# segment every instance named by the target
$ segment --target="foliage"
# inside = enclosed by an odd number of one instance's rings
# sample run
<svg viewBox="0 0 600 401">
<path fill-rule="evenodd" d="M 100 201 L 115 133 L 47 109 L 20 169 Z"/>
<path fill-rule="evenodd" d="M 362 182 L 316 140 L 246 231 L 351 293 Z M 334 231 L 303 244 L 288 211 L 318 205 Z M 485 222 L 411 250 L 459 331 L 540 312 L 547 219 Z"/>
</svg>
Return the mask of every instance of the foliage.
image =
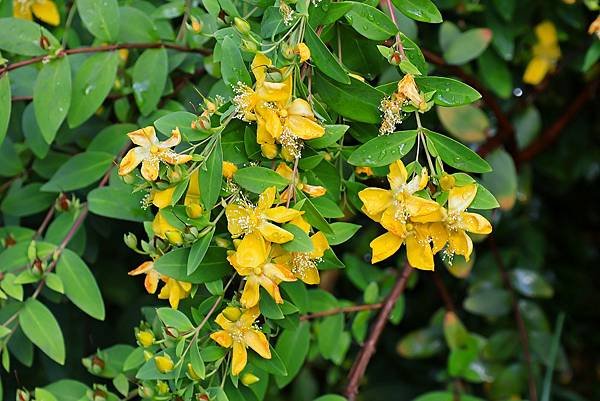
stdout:
<svg viewBox="0 0 600 401">
<path fill-rule="evenodd" d="M 428 400 L 582 399 L 556 382 L 554 372 L 565 378 L 573 370 L 562 314 L 542 301 L 560 296 L 559 266 L 544 263 L 555 239 L 542 236 L 553 207 L 539 211 L 545 195 L 538 182 L 569 184 L 596 177 L 597 152 L 580 153 L 592 141 L 583 135 L 534 170 L 529 162 L 551 144 L 590 100 L 598 83 L 599 26 L 597 1 L 556 1 L 531 5 L 510 0 L 254 1 L 6 0 L 0 3 L 0 200 L 0 345 L 5 393 L 21 401 L 166 399 L 218 401 L 399 399 Z M 579 163 L 569 172 L 564 168 L 577 151 Z M 571 101 L 567 95 L 579 86 L 584 89 Z M 564 89 L 563 76 L 578 83 Z M 140 295 L 141 281 L 153 299 Z M 396 352 L 374 354 L 377 346 Z M 551 100 L 538 95 L 553 89 Z"/>
</svg>

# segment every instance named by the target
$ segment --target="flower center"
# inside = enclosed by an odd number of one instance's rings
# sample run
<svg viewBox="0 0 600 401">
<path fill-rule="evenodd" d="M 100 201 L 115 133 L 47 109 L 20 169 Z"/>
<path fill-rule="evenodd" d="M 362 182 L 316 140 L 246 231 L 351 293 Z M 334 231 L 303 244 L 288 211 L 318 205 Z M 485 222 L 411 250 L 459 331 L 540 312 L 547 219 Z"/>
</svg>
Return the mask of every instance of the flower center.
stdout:
<svg viewBox="0 0 600 401">
<path fill-rule="evenodd" d="M 155 155 L 159 153 L 160 152 L 160 148 L 156 145 L 152 145 L 150 148 L 150 153 L 151 153 Z"/>
<path fill-rule="evenodd" d="M 254 275 L 255 275 L 259 276 L 263 274 L 263 268 L 260 266 L 256 267 L 253 270 Z"/>
</svg>

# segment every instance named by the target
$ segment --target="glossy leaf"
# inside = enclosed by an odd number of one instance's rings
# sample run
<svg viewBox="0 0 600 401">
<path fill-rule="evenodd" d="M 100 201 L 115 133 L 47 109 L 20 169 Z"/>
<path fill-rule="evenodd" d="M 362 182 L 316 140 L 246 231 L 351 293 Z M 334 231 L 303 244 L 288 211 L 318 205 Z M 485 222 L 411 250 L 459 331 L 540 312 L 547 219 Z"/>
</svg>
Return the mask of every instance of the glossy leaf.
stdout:
<svg viewBox="0 0 600 401">
<path fill-rule="evenodd" d="M 102 152 L 91 152 L 87 151 L 76 155 L 63 164 L 47 183 L 42 186 L 42 191 L 55 192 L 63 192 L 70 191 L 88 186 L 99 180 L 108 170 L 113 163 L 114 154 Z"/>
<path fill-rule="evenodd" d="M 129 189 L 120 187 L 105 187 L 92 190 L 87 196 L 89 211 L 98 215 L 117 219 L 133 221 L 139 221 L 150 220 L 151 216 L 148 210 L 144 210 L 140 208 L 140 204 L 145 194 L 140 192 L 132 194 Z"/>
<path fill-rule="evenodd" d="M 162 95 L 167 81 L 168 65 L 167 51 L 163 48 L 157 49 L 146 49 L 137 60 L 133 68 L 132 77 L 133 81 L 132 85 L 135 101 L 139 108 L 142 115 L 148 115 L 155 109 Z"/>
<path fill-rule="evenodd" d="M 34 298 L 30 298 L 25 302 L 23 307 L 19 313 L 19 325 L 29 340 L 43 351 L 47 355 L 56 362 L 60 364 L 64 364 L 65 358 L 65 344 L 61 329 L 51 311 L 43 304 Z"/>
<path fill-rule="evenodd" d="M 386 14 L 374 7 L 365 3 L 353 2 L 347 2 L 352 3 L 352 7 L 346 14 L 346 19 L 357 32 L 369 39 L 374 40 L 384 40 L 394 35 L 398 32 L 398 29 L 391 19 Z"/>
<path fill-rule="evenodd" d="M 449 64 L 460 65 L 470 61 L 482 54 L 489 44 L 492 38 L 492 30 L 485 28 L 475 28 L 462 33 L 451 42 L 444 54 L 444 58 Z"/>
<path fill-rule="evenodd" d="M 362 145 L 352 153 L 348 160 L 349 163 L 355 166 L 376 167 L 386 166 L 399 159 L 408 153 L 414 145 L 417 134 L 416 130 L 394 132 L 388 135 L 379 136 Z"/>
<path fill-rule="evenodd" d="M 115 41 L 118 36 L 119 30 L 119 9 L 117 0 L 105 0 L 101 1 L 93 0 L 78 0 L 77 7 L 81 18 L 86 28 L 97 38 L 103 41 L 111 42 Z"/>
<path fill-rule="evenodd" d="M 240 169 L 234 174 L 234 180 L 243 188 L 257 194 L 261 193 L 266 189 L 272 186 L 276 186 L 279 191 L 289 184 L 288 180 L 287 180 L 273 170 L 263 167 L 254 166 L 256 167 L 248 167 Z"/>
<path fill-rule="evenodd" d="M 416 76 L 415 80 L 419 88 L 423 92 L 428 92 L 435 91 L 433 98 L 435 104 L 446 107 L 458 106 L 472 103 L 481 98 L 481 95 L 474 89 L 468 85 L 454 79 L 442 77 L 428 76 L 429 77 Z"/>
<path fill-rule="evenodd" d="M 5 50 L 8 52 L 28 56 L 39 56 L 47 53 L 39 44 L 40 35 L 44 35 L 48 40 L 51 45 L 56 46 L 59 44 L 58 40 L 46 29 L 34 22 L 16 18 L 0 18 L 0 50 Z"/>
<path fill-rule="evenodd" d="M 214 147 L 204 165 L 200 167 L 199 173 L 199 177 L 201 192 L 201 197 L 204 208 L 210 210 L 217 202 L 221 192 L 222 180 L 223 150 L 222 152 L 221 141 L 220 137 L 216 137 Z"/>
<path fill-rule="evenodd" d="M 2 143 L 6 135 L 10 118 L 11 112 L 12 103 L 11 98 L 11 91 L 9 75 L 4 73 L 0 78 L 0 144 Z"/>
<path fill-rule="evenodd" d="M 331 78 L 343 84 L 350 84 L 350 79 L 347 72 L 337 59 L 332 54 L 319 37 L 310 25 L 306 27 L 305 36 L 306 43 L 311 52 L 311 59 L 320 71 Z"/>
<path fill-rule="evenodd" d="M 472 150 L 458 142 L 450 138 L 432 131 L 425 129 L 425 134 L 427 138 L 434 146 L 436 152 L 444 162 L 451 166 L 463 171 L 480 173 L 492 171 L 492 169 L 489 164 Z"/>
<path fill-rule="evenodd" d="M 38 125 L 47 143 L 52 142 L 58 130 L 68 113 L 71 102 L 71 70 L 68 57 L 61 57 L 44 64 L 37 78 L 34 89 L 33 98 L 34 110 Z"/>
<path fill-rule="evenodd" d="M 412 19 L 418 21 L 432 23 L 438 23 L 442 22 L 442 16 L 434 3 L 430 0 L 392 0 L 394 6 L 400 10 L 403 14 Z"/>
</svg>

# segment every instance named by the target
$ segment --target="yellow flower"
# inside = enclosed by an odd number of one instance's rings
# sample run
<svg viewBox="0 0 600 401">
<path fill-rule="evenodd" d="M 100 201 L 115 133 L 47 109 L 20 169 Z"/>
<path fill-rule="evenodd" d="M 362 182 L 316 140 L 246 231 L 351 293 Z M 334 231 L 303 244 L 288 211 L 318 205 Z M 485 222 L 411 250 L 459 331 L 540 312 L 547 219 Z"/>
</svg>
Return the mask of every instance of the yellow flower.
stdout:
<svg viewBox="0 0 600 401">
<path fill-rule="evenodd" d="M 160 142 L 157 137 L 153 126 L 150 126 L 134 131 L 128 134 L 132 142 L 138 146 L 128 151 L 128 152 L 122 160 L 119 167 L 118 175 L 127 175 L 137 167 L 140 163 L 142 164 L 141 173 L 144 178 L 149 181 L 155 181 L 158 177 L 159 167 L 160 161 L 173 165 L 182 164 L 192 159 L 191 155 L 181 155 L 174 152 L 171 148 L 177 145 L 181 142 L 181 134 L 177 128 L 172 131 L 172 136 L 165 141 Z"/>
<path fill-rule="evenodd" d="M 234 163 L 227 161 L 223 161 L 222 166 L 222 176 L 229 180 L 233 178 L 233 175 L 237 172 L 238 168 L 237 167 Z"/>
<path fill-rule="evenodd" d="M 492 227 L 489 221 L 479 214 L 471 213 L 465 211 L 473 201 L 477 192 L 477 188 L 476 184 L 471 184 L 460 187 L 454 187 L 449 190 L 447 211 L 442 222 L 435 223 L 431 224 L 430 231 L 434 239 L 434 249 L 441 249 L 447 240 L 448 244 L 447 253 L 451 255 L 456 254 L 463 255 L 468 262 L 473 249 L 473 244 L 471 239 L 466 232 L 470 232 L 476 234 L 488 234 L 492 232 Z"/>
<path fill-rule="evenodd" d="M 210 337 L 222 347 L 233 349 L 232 362 L 232 374 L 236 376 L 245 368 L 247 361 L 247 347 L 249 347 L 259 354 L 263 358 L 268 359 L 272 358 L 268 342 L 265 335 L 253 325 L 260 313 L 258 307 L 254 307 L 244 311 L 237 321 L 232 321 L 226 318 L 221 312 L 214 321 L 223 329 L 211 334 Z"/>
<path fill-rule="evenodd" d="M 174 362 L 172 360 L 169 355 L 165 354 L 160 356 L 155 356 L 154 360 L 157 368 L 161 373 L 168 373 L 172 371 L 174 366 Z"/>
<path fill-rule="evenodd" d="M 533 57 L 527 66 L 523 76 L 523 82 L 533 85 L 538 85 L 548 73 L 552 71 L 561 55 L 560 46 L 559 48 L 556 29 L 552 22 L 548 21 L 544 21 L 535 27 L 535 33 L 537 37 L 537 42 L 533 47 Z"/>
<path fill-rule="evenodd" d="M 413 75 L 409 74 L 406 74 L 401 81 L 398 82 L 397 91 L 395 95 L 400 102 L 403 103 L 410 102 L 416 107 L 423 110 L 426 106 L 425 98 L 420 94 L 419 90 L 416 85 Z"/>
<path fill-rule="evenodd" d="M 374 172 L 373 171 L 370 167 L 356 167 L 355 170 L 355 174 L 358 175 L 363 175 L 367 177 L 373 176 Z"/>
<path fill-rule="evenodd" d="M 398 82 L 397 89 L 391 96 L 385 97 L 382 100 L 379 108 L 382 113 L 382 123 L 379 130 L 380 135 L 388 134 L 394 132 L 396 125 L 401 123 L 404 116 L 402 110 L 403 105 L 411 104 L 420 110 L 426 110 L 427 104 L 416 85 L 414 78 L 411 74 L 407 74 Z"/>
<path fill-rule="evenodd" d="M 167 233 L 172 232 L 180 232 L 177 228 L 169 223 L 167 219 L 161 211 L 159 210 L 154 219 L 152 223 L 152 230 L 156 236 L 162 239 L 167 239 Z"/>
<path fill-rule="evenodd" d="M 588 33 L 591 35 L 592 34 L 596 34 L 596 35 L 600 40 L 600 15 L 598 15 L 595 20 L 591 23 L 588 29 Z"/>
<path fill-rule="evenodd" d="M 419 175 L 415 175 L 412 180 L 408 181 L 408 173 L 402 161 L 398 160 L 390 166 L 390 172 L 387 177 L 390 184 L 390 190 L 378 188 L 368 188 L 359 192 L 359 197 L 363 203 L 363 212 L 374 220 L 379 222 L 388 232 L 374 239 L 370 244 L 373 252 L 372 263 L 376 263 L 393 255 L 402 245 L 406 244 L 408 260 L 411 266 L 416 268 L 432 270 L 434 266 L 433 259 L 433 253 L 430 244 L 431 236 L 428 223 L 441 221 L 443 217 L 442 208 L 434 201 L 415 196 L 414 193 L 425 188 L 428 181 L 427 169 L 423 169 Z"/>
<path fill-rule="evenodd" d="M 276 187 L 269 187 L 260 196 L 257 205 L 247 204 L 229 204 L 226 208 L 226 214 L 228 222 L 228 229 L 234 238 L 244 236 L 237 249 L 237 259 L 242 266 L 254 266 L 264 261 L 265 256 L 257 251 L 257 245 L 265 240 L 276 243 L 284 243 L 290 241 L 294 238 L 293 234 L 270 222 L 286 223 L 303 214 L 304 212 L 282 206 L 272 207 L 275 201 Z"/>
<path fill-rule="evenodd" d="M 173 195 L 175 191 L 176 187 L 175 186 L 162 190 L 151 190 L 151 197 L 153 205 L 161 209 L 170 206 L 172 201 Z"/>
<path fill-rule="evenodd" d="M 312 197 L 319 197 L 324 195 L 327 191 L 325 187 L 311 185 L 300 182 L 296 174 L 293 184 L 296 188 L 302 191 Z M 292 169 L 285 163 L 280 163 L 276 169 L 276 172 L 281 176 L 291 182 L 294 174 Z M 282 195 L 282 200 L 287 202 L 287 197 L 289 196 L 289 192 L 285 191 Z"/>
<path fill-rule="evenodd" d="M 33 20 L 33 14 L 37 18 L 46 23 L 55 26 L 59 25 L 60 21 L 60 16 L 56 4 L 51 0 L 13 0 L 13 17 L 29 20 Z"/>
<path fill-rule="evenodd" d="M 294 53 L 300 56 L 300 62 L 302 63 L 310 59 L 311 55 L 310 49 L 308 47 L 305 43 L 298 43 L 296 46 Z"/>
<path fill-rule="evenodd" d="M 155 341 L 154 334 L 149 330 L 140 330 L 142 331 L 138 331 L 137 336 L 136 335 L 138 341 L 142 347 L 147 347 L 151 346 L 154 342 Z"/>
<path fill-rule="evenodd" d="M 239 251 L 229 255 L 227 259 L 240 276 L 244 277 L 246 281 L 240 301 L 244 307 L 249 308 L 258 304 L 260 296 L 260 287 L 263 287 L 278 304 L 284 303 L 277 285 L 283 281 L 295 281 L 296 278 L 285 265 L 272 262 L 273 256 L 271 252 L 272 248 L 271 243 L 265 241 L 261 236 L 256 236 L 252 249 L 257 262 L 248 264 L 241 261 L 239 257 Z"/>
<path fill-rule="evenodd" d="M 309 252 L 287 252 L 280 247 L 275 251 L 274 260 L 279 264 L 289 266 L 294 276 L 307 284 L 312 285 L 320 283 L 320 278 L 317 266 L 320 263 L 325 252 L 329 247 L 328 241 L 322 232 L 318 232 L 311 236 L 311 241 L 313 246 L 313 250 Z"/>
<path fill-rule="evenodd" d="M 146 275 L 144 282 L 145 289 L 149 294 L 153 294 L 156 292 L 158 285 L 160 279 L 165 283 L 158 296 L 159 299 L 168 299 L 172 308 L 177 309 L 180 300 L 188 297 L 191 290 L 191 283 L 179 281 L 173 279 L 165 276 L 161 276 L 154 268 L 154 261 L 146 261 L 134 269 L 128 272 L 129 275 L 134 276 L 142 274 Z"/>
</svg>

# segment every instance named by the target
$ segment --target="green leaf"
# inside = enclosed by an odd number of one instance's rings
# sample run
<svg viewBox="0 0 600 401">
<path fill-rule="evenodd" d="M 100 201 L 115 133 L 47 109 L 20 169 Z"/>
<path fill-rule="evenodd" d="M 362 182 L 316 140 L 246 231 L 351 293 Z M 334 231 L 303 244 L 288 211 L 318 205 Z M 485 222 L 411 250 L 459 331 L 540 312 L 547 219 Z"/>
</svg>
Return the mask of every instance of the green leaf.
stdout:
<svg viewBox="0 0 600 401">
<path fill-rule="evenodd" d="M 310 341 L 310 323 L 303 321 L 296 328 L 286 329 L 278 336 L 277 343 L 275 347 L 287 370 L 287 376 L 275 375 L 275 382 L 279 388 L 283 388 L 293 380 L 300 371 L 301 367 L 304 365 L 304 361 L 308 353 Z"/>
<path fill-rule="evenodd" d="M 486 187 L 497 200 L 502 210 L 511 210 L 516 201 L 518 182 L 516 168 L 512 157 L 505 151 L 501 149 L 497 149 L 485 157 L 492 167 L 493 171 L 489 173 L 484 174 L 481 181 L 482 185 Z"/>
<path fill-rule="evenodd" d="M 264 317 L 268 319 L 279 320 L 284 318 L 284 314 L 281 309 L 281 308 L 273 299 L 270 295 L 264 288 L 260 288 L 259 307 L 261 313 Z"/>
<path fill-rule="evenodd" d="M 222 150 L 220 136 L 216 136 L 214 148 L 205 163 L 199 170 L 199 177 L 201 192 L 201 197 L 205 210 L 211 210 L 218 200 L 221 192 L 222 180 L 223 151 Z"/>
<path fill-rule="evenodd" d="M 427 62 L 425 60 L 424 56 L 421 51 L 417 44 L 414 42 L 404 34 L 400 32 L 400 37 L 404 50 L 406 57 L 411 64 L 418 69 L 420 75 L 426 75 L 428 70 Z"/>
<path fill-rule="evenodd" d="M 413 20 L 430 23 L 442 23 L 442 16 L 434 3 L 430 0 L 391 0 L 395 7 L 405 15 Z"/>
<path fill-rule="evenodd" d="M 50 148 L 50 144 L 46 142 L 36 120 L 34 110 L 33 102 L 30 102 L 25 108 L 23 112 L 21 121 L 23 133 L 27 144 L 36 157 L 40 159 L 44 159 L 48 153 Z"/>
<path fill-rule="evenodd" d="M 361 225 L 343 222 L 335 222 L 330 224 L 331 229 L 333 230 L 333 234 L 325 233 L 329 245 L 338 245 L 343 243 L 350 239 L 361 227 Z"/>
<path fill-rule="evenodd" d="M 117 0 L 106 0 L 102 1 L 92 0 L 78 0 L 77 7 L 80 16 L 86 28 L 97 38 L 102 41 L 109 42 L 113 42 L 117 39 L 119 31 L 119 9 Z"/>
<path fill-rule="evenodd" d="M 337 344 L 339 340 L 340 333 L 342 333 L 344 328 L 344 315 L 341 313 L 326 317 L 319 321 L 317 324 L 318 329 L 317 334 L 317 342 L 320 353 L 326 359 L 331 360 Z"/>
<path fill-rule="evenodd" d="M 492 193 L 485 188 L 481 184 L 477 183 L 477 192 L 475 197 L 473 201 L 469 206 L 470 209 L 494 209 L 499 207 L 500 205 Z"/>
<path fill-rule="evenodd" d="M 24 304 L 23 308 L 19 311 L 19 324 L 27 338 L 53 360 L 60 364 L 64 364 L 65 358 L 65 345 L 61 329 L 56 320 L 48 308 L 40 302 L 33 298 L 29 298 Z"/>
<path fill-rule="evenodd" d="M 132 86 L 135 100 L 142 115 L 146 116 L 156 109 L 162 95 L 167 82 L 168 72 L 168 59 L 166 50 L 163 47 L 158 49 L 146 49 L 137 60 L 133 68 L 132 77 Z"/>
<path fill-rule="evenodd" d="M 510 272 L 510 275 L 513 287 L 520 293 L 525 296 L 536 298 L 551 298 L 554 292 L 552 286 L 541 276 L 536 272 L 532 270 L 517 268 Z"/>
<path fill-rule="evenodd" d="M 59 400 L 49 391 L 41 388 L 36 388 L 34 393 L 35 395 L 35 400 L 38 401 L 55 401 Z"/>
<path fill-rule="evenodd" d="M 373 40 L 386 40 L 397 33 L 398 29 L 392 20 L 386 14 L 374 7 L 365 3 L 353 2 L 347 2 L 352 4 L 352 8 L 346 13 L 345 18 L 356 31 L 367 38 Z"/>
<path fill-rule="evenodd" d="M 248 356 L 248 362 L 258 368 L 272 374 L 286 376 L 288 373 L 285 365 L 283 361 L 280 357 L 278 353 L 274 348 L 270 347 L 271 355 L 270 361 L 259 356 L 255 352 L 250 352 Z"/>
<path fill-rule="evenodd" d="M 319 138 L 307 141 L 307 144 L 311 147 L 315 149 L 320 149 L 335 145 L 338 140 L 342 138 L 349 127 L 348 125 L 339 125 L 325 125 L 325 132 L 323 136 Z"/>
<path fill-rule="evenodd" d="M 9 76 L 7 73 L 0 77 L 0 144 L 2 143 L 6 135 L 10 119 L 12 102 L 11 97 L 11 90 Z"/>
<path fill-rule="evenodd" d="M 305 32 L 305 41 L 311 52 L 311 59 L 320 71 L 321 70 L 325 75 L 339 82 L 346 84 L 350 84 L 350 79 L 347 72 L 337 59 L 334 57 L 310 25 L 307 25 Z"/>
<path fill-rule="evenodd" d="M 156 313 L 165 326 L 174 328 L 183 333 L 192 330 L 194 326 L 187 316 L 183 313 L 175 309 L 168 307 L 164 307 L 156 309 Z"/>
<path fill-rule="evenodd" d="M 347 398 L 344 397 L 339 395 L 333 394 L 327 394 L 314 399 L 314 401 L 347 401 Z"/>
<path fill-rule="evenodd" d="M 316 73 L 314 83 L 316 91 L 327 106 L 341 115 L 355 121 L 370 123 L 378 123 L 380 120 L 380 114 L 379 107 L 381 100 L 385 95 L 384 93 L 366 83 L 351 77 L 350 78 L 350 85 L 341 84 L 331 80 L 320 73 Z M 352 102 L 347 100 L 352 98 Z"/>
<path fill-rule="evenodd" d="M 83 260 L 75 253 L 66 248 L 62 253 L 56 267 L 56 272 L 63 282 L 64 286 L 64 292 L 68 299 L 72 301 L 77 307 L 89 315 L 99 320 L 104 320 L 105 316 L 105 309 L 101 293 L 94 276 Z"/>
<path fill-rule="evenodd" d="M 137 129 L 137 126 L 133 124 L 114 124 L 108 126 L 97 133 L 87 147 L 87 151 L 100 152 L 112 153 L 113 157 L 123 149 L 125 145 L 129 143 L 129 139 L 126 134 Z"/>
<path fill-rule="evenodd" d="M 24 169 L 23 163 L 21 159 L 18 154 L 14 144 L 10 137 L 5 137 L 4 140 L 0 145 L 0 176 L 7 177 L 13 177 L 21 173 Z"/>
<path fill-rule="evenodd" d="M 92 55 L 85 60 L 77 72 L 74 79 L 71 106 L 67 118 L 68 123 L 71 128 L 79 126 L 94 114 L 102 104 L 109 93 L 114 83 L 119 62 L 119 58 L 117 52 L 107 52 Z"/>
<path fill-rule="evenodd" d="M 190 360 L 193 369 L 196 374 L 201 378 L 205 378 L 205 364 L 200 354 L 199 349 L 197 342 L 195 342 L 191 345 L 190 352 Z"/>
<path fill-rule="evenodd" d="M 251 77 L 242 58 L 239 46 L 228 36 L 223 39 L 221 46 L 221 73 L 224 81 L 230 89 L 235 86 L 240 82 L 247 85 L 252 85 Z"/>
<path fill-rule="evenodd" d="M 500 97 L 504 99 L 508 99 L 511 96 L 513 88 L 513 80 L 512 75 L 507 63 L 492 49 L 488 48 L 481 56 L 477 58 L 478 69 L 478 73 L 487 88 L 488 88 Z"/>
<path fill-rule="evenodd" d="M 253 166 L 255 167 L 248 167 L 240 169 L 234 174 L 234 180 L 243 188 L 254 193 L 260 194 L 261 193 L 268 188 L 275 185 L 279 191 L 289 184 L 288 180 L 287 180 L 273 170 L 263 167 Z"/>
<path fill-rule="evenodd" d="M 42 211 L 46 209 L 52 204 L 56 197 L 56 194 L 46 193 L 41 191 L 42 183 L 32 183 L 10 192 L 6 195 L 0 207 L 0 210 L 4 213 L 19 217 L 31 215 Z"/>
<path fill-rule="evenodd" d="M 60 401 L 79 401 L 86 393 L 89 389 L 86 385 L 80 382 L 73 380 L 67 379 L 63 379 L 45 386 L 45 389 L 49 391 L 57 397 L 58 397 Z"/>
<path fill-rule="evenodd" d="M 424 328 L 409 333 L 403 337 L 397 346 L 398 353 L 408 359 L 415 359 L 428 358 L 440 352 L 445 347 L 442 340 L 437 332 L 431 328 Z"/>
<path fill-rule="evenodd" d="M 355 166 L 378 167 L 389 165 L 394 161 L 399 159 L 408 153 L 413 147 L 417 134 L 417 130 L 409 130 L 396 132 L 389 135 L 377 136 L 359 147 L 349 156 L 348 163 Z"/>
<path fill-rule="evenodd" d="M 29 255 L 31 247 L 31 243 L 28 239 L 26 242 L 20 242 L 6 249 L 0 253 L 0 272 L 12 271 L 28 264 L 30 261 Z M 52 254 L 56 248 L 55 245 L 45 242 L 35 242 L 35 247 L 33 247 L 37 256 L 42 260 Z"/>
<path fill-rule="evenodd" d="M 282 247 L 289 252 L 311 252 L 314 248 L 310 238 L 301 228 L 294 224 L 289 223 L 283 225 L 282 228 L 287 231 L 293 234 L 294 238 L 290 241 L 283 244 L 282 243 Z"/>
<path fill-rule="evenodd" d="M 103 152 L 92 152 L 88 151 L 76 155 L 63 164 L 47 183 L 41 187 L 41 191 L 54 192 L 64 192 L 87 187 L 100 179 L 106 172 L 112 164 L 114 155 Z"/>
<path fill-rule="evenodd" d="M 154 266 L 155 270 L 162 274 L 180 281 L 187 281 L 195 284 L 214 281 L 223 277 L 230 273 L 232 269 L 226 258 L 226 249 L 213 246 L 209 247 L 199 267 L 192 274 L 188 275 L 186 268 L 190 250 L 187 248 L 181 248 L 173 250 L 162 256 L 156 261 Z"/>
<path fill-rule="evenodd" d="M 433 144 L 438 155 L 446 164 L 463 171 L 481 173 L 493 171 L 491 166 L 483 159 L 472 150 L 458 142 L 446 136 L 434 132 L 427 129 L 423 129 L 428 140 Z"/>
<path fill-rule="evenodd" d="M 426 92 L 436 91 L 433 97 L 434 103 L 438 105 L 447 107 L 458 106 L 472 103 L 482 97 L 477 91 L 466 84 L 450 78 L 430 76 L 425 77 L 421 76 L 416 76 L 415 81 L 421 91 Z"/>
<path fill-rule="evenodd" d="M 486 114 L 480 109 L 472 105 L 464 105 L 456 107 L 437 107 L 436 110 L 440 121 L 446 130 L 456 138 L 463 142 L 470 143 L 479 143 L 484 142 L 487 138 L 487 134 L 490 127 L 490 123 Z"/>
<path fill-rule="evenodd" d="M 160 36 L 151 18 L 150 18 L 142 11 L 133 7 L 126 6 L 119 9 L 119 26 L 118 43 L 132 43 L 157 42 L 160 40 Z M 147 68 L 152 69 L 153 65 L 148 65 Z"/>
<path fill-rule="evenodd" d="M 44 55 L 48 52 L 40 46 L 40 36 L 43 35 L 49 40 L 51 46 L 55 47 L 59 45 L 58 40 L 46 29 L 31 21 L 15 18 L 0 18 L 0 50 L 5 50 L 11 53 L 27 56 L 37 56 Z"/>
<path fill-rule="evenodd" d="M 186 270 L 188 275 L 192 275 L 200 265 L 208 249 L 212 239 L 215 231 L 215 226 L 207 234 L 194 243 L 190 249 L 190 251 L 187 262 L 187 266 Z"/>
<path fill-rule="evenodd" d="M 11 273 L 7 273 L 4 277 L 0 283 L 0 288 L 9 296 L 19 301 L 23 301 L 23 288 L 21 284 L 15 283 L 16 276 Z"/>
<path fill-rule="evenodd" d="M 71 102 L 71 70 L 68 57 L 61 57 L 44 64 L 38 76 L 35 85 L 33 95 L 33 101 L 35 114 L 38 125 L 47 143 L 52 143 L 58 130 L 68 113 Z"/>
<path fill-rule="evenodd" d="M 476 58 L 483 53 L 491 41 L 492 37 L 492 30 L 485 28 L 475 28 L 462 33 L 451 42 L 448 48 L 444 53 L 444 58 L 449 64 L 458 65 L 464 64 Z"/>
<path fill-rule="evenodd" d="M 128 188 L 118 187 L 104 187 L 92 190 L 87 196 L 89 211 L 98 215 L 117 219 L 141 222 L 152 219 L 152 215 L 149 210 L 144 210 L 140 207 L 140 203 L 146 194 L 142 192 L 131 193 Z"/>
<path fill-rule="evenodd" d="M 510 295 L 506 290 L 493 288 L 482 289 L 468 296 L 463 303 L 464 308 L 468 311 L 474 314 L 490 317 L 497 317 L 505 315 L 510 311 Z"/>
<path fill-rule="evenodd" d="M 173 129 L 178 127 L 184 139 L 195 139 L 201 132 L 192 128 L 191 129 L 191 124 L 198 119 L 198 116 L 192 113 L 185 111 L 179 111 L 167 114 L 154 121 L 154 125 L 158 131 L 168 136 L 170 136 Z"/>
</svg>

